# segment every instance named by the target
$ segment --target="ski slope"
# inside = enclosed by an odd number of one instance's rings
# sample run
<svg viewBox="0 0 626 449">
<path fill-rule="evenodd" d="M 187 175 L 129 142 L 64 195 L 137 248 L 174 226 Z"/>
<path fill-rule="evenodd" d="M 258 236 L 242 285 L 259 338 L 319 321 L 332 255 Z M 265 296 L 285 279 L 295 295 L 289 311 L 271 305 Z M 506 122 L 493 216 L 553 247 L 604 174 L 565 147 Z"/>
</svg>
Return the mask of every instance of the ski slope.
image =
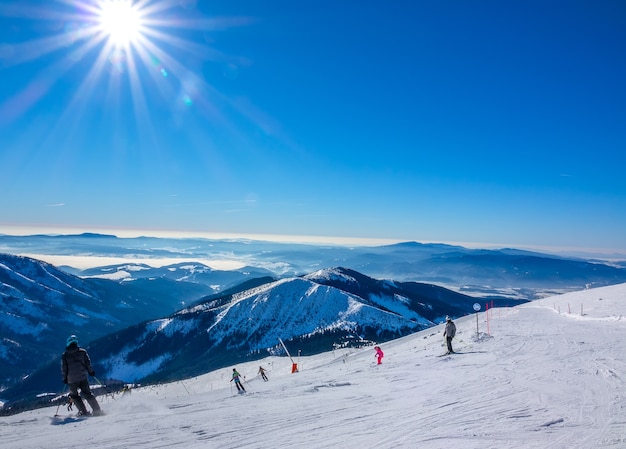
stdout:
<svg viewBox="0 0 626 449">
<path fill-rule="evenodd" d="M 197 448 L 252 449 L 333 448 L 507 449 L 585 449 L 626 448 L 626 284 L 555 296 L 509 309 L 492 309 L 488 326 L 484 312 L 476 314 L 456 320 L 458 330 L 454 345 L 461 354 L 439 357 L 444 352 L 441 325 L 382 345 L 385 355 L 382 365 L 376 367 L 373 348 L 347 349 L 299 359 L 300 373 L 292 374 L 289 358 L 269 358 L 260 362 L 237 365 L 239 372 L 246 377 L 247 395 L 237 395 L 230 381 L 230 367 L 182 382 L 135 389 L 131 395 L 99 398 L 106 415 L 62 424 L 53 419 L 57 406 L 0 418 L 0 440 L 2 449 L 66 448 Z M 269 381 L 264 383 L 257 374 L 259 364 L 268 369 Z M 68 414 L 61 406 L 59 415 Z"/>
</svg>

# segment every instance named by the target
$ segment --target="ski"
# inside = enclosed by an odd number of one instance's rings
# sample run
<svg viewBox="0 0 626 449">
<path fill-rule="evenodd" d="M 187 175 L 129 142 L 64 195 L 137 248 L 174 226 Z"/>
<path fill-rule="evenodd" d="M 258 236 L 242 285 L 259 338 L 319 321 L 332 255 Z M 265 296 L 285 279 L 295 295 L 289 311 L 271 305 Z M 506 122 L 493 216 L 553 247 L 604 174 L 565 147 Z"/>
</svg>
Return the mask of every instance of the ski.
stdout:
<svg viewBox="0 0 626 449">
<path fill-rule="evenodd" d="M 71 423 L 75 423 L 83 421 L 87 419 L 88 415 L 66 415 L 64 416 L 56 415 L 51 418 L 51 425 L 61 425 Z"/>
<path fill-rule="evenodd" d="M 462 352 L 458 352 L 454 351 L 455 352 L 448 352 L 437 356 L 440 357 L 448 356 L 452 355 L 463 354 Z"/>
<path fill-rule="evenodd" d="M 84 420 L 88 418 L 103 416 L 106 414 L 101 411 L 93 413 L 91 412 L 84 414 L 79 413 L 66 415 L 54 415 L 52 418 L 53 421 L 72 422 L 80 421 Z"/>
</svg>

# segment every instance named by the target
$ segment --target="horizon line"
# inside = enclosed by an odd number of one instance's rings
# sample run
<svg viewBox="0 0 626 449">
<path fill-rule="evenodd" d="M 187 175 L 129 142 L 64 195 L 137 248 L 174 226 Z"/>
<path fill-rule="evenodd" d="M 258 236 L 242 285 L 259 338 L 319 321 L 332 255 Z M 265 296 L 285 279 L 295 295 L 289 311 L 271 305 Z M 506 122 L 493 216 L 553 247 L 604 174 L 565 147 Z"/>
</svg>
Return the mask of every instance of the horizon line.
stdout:
<svg viewBox="0 0 626 449">
<path fill-rule="evenodd" d="M 426 240 L 411 238 L 392 238 L 325 236 L 282 234 L 248 233 L 234 233 L 226 232 L 125 228 L 85 226 L 57 226 L 0 224 L 0 235 L 18 236 L 47 235 L 51 236 L 74 235 L 89 233 L 107 235 L 112 235 L 118 238 L 134 238 L 143 237 L 184 239 L 199 238 L 210 240 L 223 240 L 227 239 L 261 241 L 280 243 L 323 245 L 354 246 L 375 246 L 414 242 L 425 244 L 441 244 L 453 246 L 459 246 L 471 249 L 514 249 L 559 255 L 568 254 L 591 254 L 616 257 L 621 258 L 626 257 L 626 249 L 588 247 L 536 245 L 528 244 L 499 243 L 435 240 Z"/>
</svg>

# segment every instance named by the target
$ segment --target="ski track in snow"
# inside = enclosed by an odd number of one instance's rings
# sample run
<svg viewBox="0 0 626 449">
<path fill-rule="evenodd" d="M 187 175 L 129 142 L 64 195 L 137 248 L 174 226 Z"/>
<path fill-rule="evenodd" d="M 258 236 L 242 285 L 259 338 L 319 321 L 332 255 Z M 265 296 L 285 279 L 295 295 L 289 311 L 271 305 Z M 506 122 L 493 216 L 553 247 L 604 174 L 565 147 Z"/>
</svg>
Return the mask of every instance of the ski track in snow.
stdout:
<svg viewBox="0 0 626 449">
<path fill-rule="evenodd" d="M 626 343 L 626 284 L 543 299 L 511 309 L 492 309 L 488 337 L 484 312 L 479 314 L 479 338 L 476 334 L 475 314 L 457 320 L 458 333 L 453 345 L 461 354 L 439 357 L 444 351 L 441 325 L 382 345 L 385 355 L 382 365 L 376 367 L 373 348 L 339 350 L 298 360 L 302 371 L 291 375 L 291 360 L 277 357 L 239 365 L 248 393 L 239 396 L 229 381 L 231 367 L 181 382 L 135 389 L 131 395 L 98 397 L 107 415 L 51 426 L 56 406 L 0 418 L 0 440 L 2 449 L 67 448 L 243 448 L 343 448 L 498 449 L 620 449 L 626 447 L 626 364 L 624 358 Z M 260 364 L 268 370 L 270 381 L 264 383 L 256 373 Z M 58 414 L 69 414 L 62 405 Z M 561 312 L 570 308 L 579 314 Z"/>
</svg>

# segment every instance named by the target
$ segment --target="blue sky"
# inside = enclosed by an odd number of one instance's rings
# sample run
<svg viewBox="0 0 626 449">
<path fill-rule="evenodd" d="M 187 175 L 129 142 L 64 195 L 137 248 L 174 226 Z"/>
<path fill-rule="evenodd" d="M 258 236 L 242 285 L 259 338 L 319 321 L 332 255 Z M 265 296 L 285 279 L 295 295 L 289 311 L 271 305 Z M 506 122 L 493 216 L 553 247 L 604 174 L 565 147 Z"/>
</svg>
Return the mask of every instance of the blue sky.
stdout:
<svg viewBox="0 0 626 449">
<path fill-rule="evenodd" d="M 626 5 L 622 0 L 578 1 L 379 1 L 195 0 L 134 2 L 143 11 L 142 30 L 129 47 L 114 46 L 98 15 L 101 1 L 2 1 L 0 9 L 0 232 L 19 229 L 122 230 L 313 236 L 472 243 L 522 247 L 587 248 L 626 251 Z"/>
</svg>

